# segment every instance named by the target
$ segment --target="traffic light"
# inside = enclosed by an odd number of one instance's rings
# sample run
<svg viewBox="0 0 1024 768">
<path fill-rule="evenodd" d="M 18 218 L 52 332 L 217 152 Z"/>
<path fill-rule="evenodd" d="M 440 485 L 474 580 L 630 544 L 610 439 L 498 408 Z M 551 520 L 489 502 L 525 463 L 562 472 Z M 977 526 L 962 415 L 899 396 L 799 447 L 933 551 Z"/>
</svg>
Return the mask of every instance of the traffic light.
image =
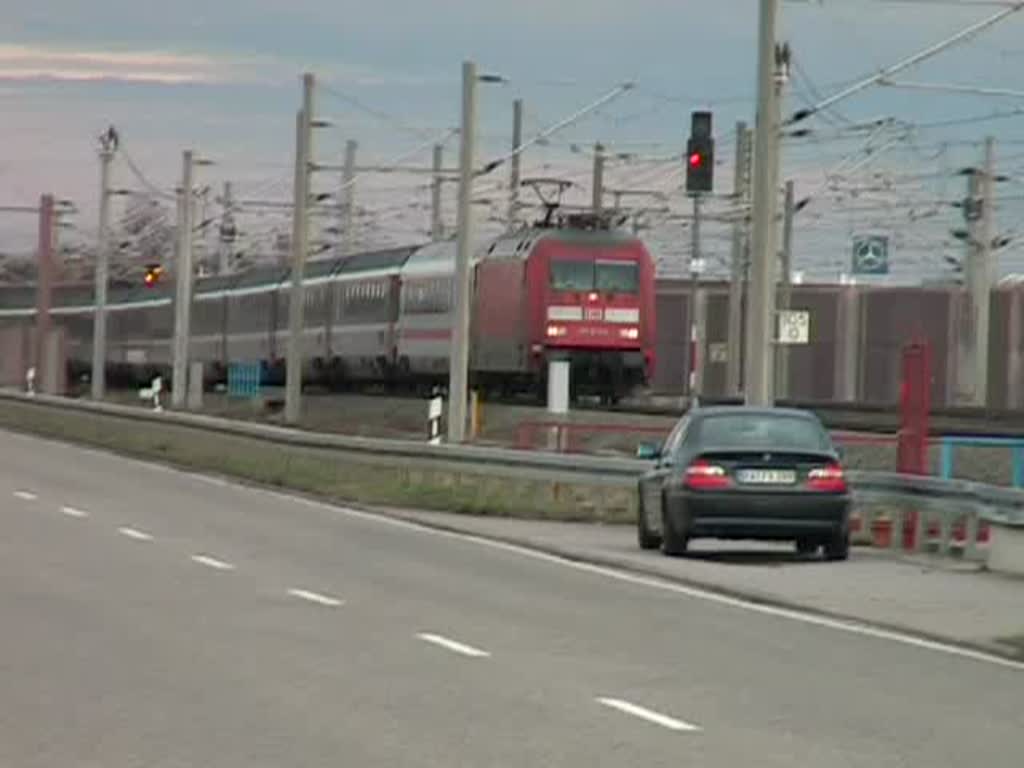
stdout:
<svg viewBox="0 0 1024 768">
<path fill-rule="evenodd" d="M 164 271 L 163 266 L 156 264 L 151 265 L 147 265 L 144 277 L 144 282 L 147 287 L 154 287 L 160 280 Z"/>
<path fill-rule="evenodd" d="M 700 111 L 692 113 L 691 135 L 687 143 L 686 170 L 686 188 L 688 193 L 694 194 L 711 192 L 713 188 L 714 164 L 714 140 L 712 136 L 712 113 Z"/>
</svg>

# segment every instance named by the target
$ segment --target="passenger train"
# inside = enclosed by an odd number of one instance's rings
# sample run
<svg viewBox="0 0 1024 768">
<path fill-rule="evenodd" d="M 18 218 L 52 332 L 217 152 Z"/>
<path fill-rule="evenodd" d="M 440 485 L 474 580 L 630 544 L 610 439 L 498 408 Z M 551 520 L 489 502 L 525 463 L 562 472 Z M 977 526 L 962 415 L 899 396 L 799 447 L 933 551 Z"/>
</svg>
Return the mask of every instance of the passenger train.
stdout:
<svg viewBox="0 0 1024 768">
<path fill-rule="evenodd" d="M 631 235 L 601 228 L 534 227 L 489 242 L 473 256 L 470 370 L 475 386 L 490 391 L 544 393 L 548 362 L 555 359 L 571 361 L 574 392 L 614 401 L 651 379 L 655 363 L 654 264 L 642 241 Z M 398 248 L 307 262 L 304 277 L 305 301 L 302 349 L 305 382 L 335 388 L 371 383 L 426 388 L 446 383 L 452 331 L 455 242 L 445 241 L 418 247 Z M 291 279 L 289 268 L 273 266 L 196 280 L 191 321 L 190 359 L 205 362 L 207 385 L 223 381 L 230 362 L 261 362 L 266 384 L 284 381 Z M 174 286 L 166 279 L 151 286 L 111 286 L 109 294 L 107 374 L 111 386 L 137 386 L 158 374 L 170 376 Z M 94 303 L 91 287 L 58 285 L 53 298 L 53 323 L 64 329 L 70 374 L 76 379 L 89 375 Z M 31 323 L 34 315 L 34 286 L 0 288 L 0 327 Z"/>
</svg>

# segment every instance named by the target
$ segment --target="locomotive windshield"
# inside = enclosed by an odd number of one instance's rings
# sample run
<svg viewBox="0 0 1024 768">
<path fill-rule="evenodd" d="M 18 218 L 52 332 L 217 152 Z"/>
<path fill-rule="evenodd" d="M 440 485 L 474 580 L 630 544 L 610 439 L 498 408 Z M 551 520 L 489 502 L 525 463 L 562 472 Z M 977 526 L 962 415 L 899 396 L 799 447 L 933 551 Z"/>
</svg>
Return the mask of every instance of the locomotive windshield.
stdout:
<svg viewBox="0 0 1024 768">
<path fill-rule="evenodd" d="M 638 293 L 639 273 L 638 266 L 635 262 L 613 261 L 566 260 L 551 261 L 551 288 L 557 291 L 577 292 L 596 291 L 607 293 Z"/>
<path fill-rule="evenodd" d="M 611 293 L 638 293 L 639 274 L 638 265 L 634 262 L 610 261 L 597 261 L 596 266 L 596 291 Z"/>
</svg>

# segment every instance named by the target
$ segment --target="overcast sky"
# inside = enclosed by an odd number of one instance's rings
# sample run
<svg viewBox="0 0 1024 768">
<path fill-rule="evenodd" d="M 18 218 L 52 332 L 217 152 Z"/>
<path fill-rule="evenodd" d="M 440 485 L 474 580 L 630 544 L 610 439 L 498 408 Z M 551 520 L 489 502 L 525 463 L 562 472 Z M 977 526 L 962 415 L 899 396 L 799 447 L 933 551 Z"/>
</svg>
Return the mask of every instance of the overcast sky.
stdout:
<svg viewBox="0 0 1024 768">
<path fill-rule="evenodd" d="M 692 108 L 713 107 L 723 163 L 716 185 L 725 193 L 731 186 L 732 123 L 753 117 L 757 0 L 428 0 L 245 0 L 154 2 L 146 0 L 49 0 L 7 4 L 0 46 L 0 205 L 32 203 L 43 190 L 74 199 L 82 211 L 77 222 L 84 238 L 95 225 L 96 136 L 109 122 L 118 125 L 130 157 L 158 188 L 172 187 L 184 147 L 194 147 L 219 163 L 203 173 L 212 184 L 234 179 L 242 191 L 282 200 L 289 195 L 294 118 L 302 70 L 314 71 L 327 86 L 319 92 L 318 111 L 336 124 L 317 135 L 319 158 L 337 161 L 345 138 L 359 139 L 361 159 L 389 159 L 458 124 L 459 64 L 466 57 L 509 79 L 509 85 L 482 89 L 480 111 L 485 157 L 508 145 L 512 98 L 526 99 L 528 134 L 561 119 L 627 79 L 638 83 L 633 91 L 559 135 L 553 146 L 526 154 L 531 170 L 586 171 L 587 156 L 569 150 L 599 140 L 653 157 L 679 152 Z M 809 191 L 821 186 L 825 173 L 864 142 L 829 139 L 830 124 L 891 116 L 919 127 L 873 163 L 899 187 L 911 178 L 958 167 L 979 155 L 978 143 L 988 132 L 1000 139 L 1001 166 L 1024 178 L 1024 115 L 999 120 L 969 121 L 995 112 L 1024 108 L 1024 98 L 1000 98 L 874 89 L 843 104 L 817 126 L 821 139 L 787 147 L 784 173 Z M 783 3 L 781 37 L 791 43 L 799 68 L 790 86 L 788 110 L 900 59 L 997 11 L 991 4 L 886 4 L 867 0 Z M 1024 17 L 1022 13 L 905 75 L 907 80 L 978 85 L 1024 91 Z M 946 226 L 878 219 L 871 210 L 825 203 L 798 228 L 799 259 L 841 264 L 843 245 L 857 229 L 886 227 L 905 241 L 907 267 L 917 269 L 924 250 L 936 249 Z M 361 202 L 385 208 L 426 196 L 413 179 L 370 181 Z M 31 223 L 3 216 L 0 220 L 0 251 L 26 248 L 33 234 Z M 664 183 L 673 194 L 680 178 L 653 166 L 617 168 L 612 180 Z M 925 200 L 958 195 L 963 183 L 943 177 L 908 185 L 907 194 Z M 117 166 L 118 184 L 139 187 L 122 162 Z M 361 111 L 348 98 L 393 118 L 387 121 Z M 1007 212 L 1017 218 L 1022 209 L 1007 191 Z M 939 128 L 927 125 L 963 118 L 967 122 Z M 419 227 L 420 213 L 401 226 Z M 723 249 L 711 232 L 710 250 Z"/>
</svg>

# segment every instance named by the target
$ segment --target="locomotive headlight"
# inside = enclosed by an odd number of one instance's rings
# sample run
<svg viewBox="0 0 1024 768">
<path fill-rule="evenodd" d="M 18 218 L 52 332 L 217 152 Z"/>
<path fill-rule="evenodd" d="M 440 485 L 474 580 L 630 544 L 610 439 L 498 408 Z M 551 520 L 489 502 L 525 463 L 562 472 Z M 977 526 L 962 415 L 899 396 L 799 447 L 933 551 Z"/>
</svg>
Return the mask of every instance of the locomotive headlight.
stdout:
<svg viewBox="0 0 1024 768">
<path fill-rule="evenodd" d="M 567 329 L 563 326 L 553 325 L 549 325 L 546 330 L 546 333 L 549 338 L 557 338 L 567 335 Z"/>
<path fill-rule="evenodd" d="M 620 330 L 620 336 L 625 339 L 632 340 L 637 340 L 639 337 L 639 329 L 635 328 L 625 328 Z"/>
</svg>

